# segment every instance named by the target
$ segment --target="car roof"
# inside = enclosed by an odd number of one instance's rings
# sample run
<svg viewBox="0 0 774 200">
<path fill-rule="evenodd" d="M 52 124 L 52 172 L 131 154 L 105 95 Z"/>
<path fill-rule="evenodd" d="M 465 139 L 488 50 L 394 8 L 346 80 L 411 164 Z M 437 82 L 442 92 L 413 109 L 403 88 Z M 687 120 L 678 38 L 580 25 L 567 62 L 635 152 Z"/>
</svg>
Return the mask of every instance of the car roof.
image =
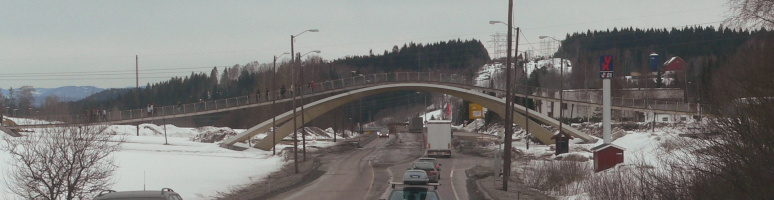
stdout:
<svg viewBox="0 0 774 200">
<path fill-rule="evenodd" d="M 406 194 L 403 192 L 415 193 L 420 192 L 418 193 L 423 193 L 434 194 L 435 198 L 440 198 L 440 194 L 436 191 L 435 190 L 431 190 L 425 187 L 420 187 L 413 186 L 409 187 L 406 187 L 393 189 L 390 193 L 390 197 L 394 197 L 392 196 L 395 195 L 396 192 L 400 192 L 402 194 Z"/>
<path fill-rule="evenodd" d="M 412 165 L 415 167 L 420 167 L 435 168 L 434 164 L 430 162 L 416 162 Z"/>
<path fill-rule="evenodd" d="M 430 187 L 431 186 L 418 185 L 420 186 L 413 185 L 412 186 L 408 186 L 400 188 L 396 188 L 395 190 L 400 191 L 434 191 L 426 187 Z"/>
<path fill-rule="evenodd" d="M 158 199 L 156 198 L 164 199 L 168 196 L 173 194 L 177 194 L 176 192 L 168 191 L 121 191 L 123 192 L 118 192 L 106 193 L 98 196 L 94 199 L 126 199 L 143 198 Z"/>
</svg>

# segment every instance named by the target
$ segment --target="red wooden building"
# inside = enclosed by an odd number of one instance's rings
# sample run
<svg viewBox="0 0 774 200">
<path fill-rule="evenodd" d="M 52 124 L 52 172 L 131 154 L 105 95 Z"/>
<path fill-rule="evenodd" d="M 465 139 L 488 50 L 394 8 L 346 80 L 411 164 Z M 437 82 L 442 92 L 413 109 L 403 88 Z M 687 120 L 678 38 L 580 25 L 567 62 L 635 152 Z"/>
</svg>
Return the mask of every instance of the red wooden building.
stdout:
<svg viewBox="0 0 774 200">
<path fill-rule="evenodd" d="M 594 156 L 594 171 L 598 172 L 614 167 L 619 163 L 623 163 L 624 159 L 624 153 L 625 149 L 619 146 L 611 144 L 603 144 L 593 148 L 591 150 Z"/>
<path fill-rule="evenodd" d="M 673 57 L 663 64 L 663 70 L 666 71 L 679 71 L 684 70 L 686 63 L 684 60 L 679 57 L 675 56 L 676 57 Z"/>
</svg>

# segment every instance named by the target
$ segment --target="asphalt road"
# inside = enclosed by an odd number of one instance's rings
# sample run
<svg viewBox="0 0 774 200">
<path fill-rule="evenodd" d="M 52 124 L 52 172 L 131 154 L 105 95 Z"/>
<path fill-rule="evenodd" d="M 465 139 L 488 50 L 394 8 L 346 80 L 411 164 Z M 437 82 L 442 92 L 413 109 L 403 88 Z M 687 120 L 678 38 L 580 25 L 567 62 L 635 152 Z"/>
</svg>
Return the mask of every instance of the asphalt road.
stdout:
<svg viewBox="0 0 774 200">
<path fill-rule="evenodd" d="M 440 185 L 437 190 L 443 200 L 462 200 L 469 199 L 469 196 L 466 182 L 467 178 L 465 170 L 475 166 L 476 165 L 485 162 L 484 158 L 459 154 L 453 150 L 451 158 L 436 158 L 442 166 L 441 167 L 441 178 L 439 181 Z M 411 162 L 400 164 L 390 167 L 390 172 L 393 176 L 391 181 L 397 182 L 401 182 L 403 173 L 410 167 Z M 385 192 L 389 192 L 388 188 Z"/>
<path fill-rule="evenodd" d="M 386 138 L 379 138 L 368 144 L 363 148 L 356 149 L 350 152 L 327 156 L 326 173 L 316 180 L 310 183 L 276 196 L 271 199 L 317 199 L 326 200 L 355 199 L 375 199 L 386 198 L 390 190 L 389 181 L 401 182 L 403 174 L 412 162 L 424 154 L 421 143 L 422 136 L 418 134 L 402 133 L 397 137 L 393 136 Z M 437 190 L 443 200 L 460 200 L 468 199 L 465 170 L 486 161 L 483 158 L 458 154 L 454 151 L 451 158 L 437 158 L 442 165 L 440 186 Z"/>
<path fill-rule="evenodd" d="M 363 199 L 369 191 L 374 178 L 374 169 L 371 165 L 371 161 L 366 157 L 373 153 L 378 147 L 383 145 L 389 139 L 385 138 L 378 138 L 361 148 L 355 149 L 351 152 L 334 155 L 330 155 L 326 158 L 329 162 L 326 173 L 313 182 L 295 189 L 288 191 L 271 199 L 331 199 Z"/>
</svg>

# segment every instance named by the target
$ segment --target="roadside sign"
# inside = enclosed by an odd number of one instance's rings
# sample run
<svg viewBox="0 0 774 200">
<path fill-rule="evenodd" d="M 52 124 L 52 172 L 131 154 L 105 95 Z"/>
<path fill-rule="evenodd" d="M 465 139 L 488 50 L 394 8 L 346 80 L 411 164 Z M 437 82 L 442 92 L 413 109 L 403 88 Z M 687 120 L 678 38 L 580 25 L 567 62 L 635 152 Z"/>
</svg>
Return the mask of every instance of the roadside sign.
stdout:
<svg viewBox="0 0 774 200">
<path fill-rule="evenodd" d="M 483 110 L 482 106 L 479 105 L 474 103 L 470 103 L 469 106 L 469 119 L 476 119 L 483 118 Z"/>
<path fill-rule="evenodd" d="M 600 56 L 600 77 L 603 79 L 609 79 L 614 77 L 613 72 L 614 66 L 612 61 L 613 57 L 612 55 L 602 55 L 604 56 Z"/>
</svg>

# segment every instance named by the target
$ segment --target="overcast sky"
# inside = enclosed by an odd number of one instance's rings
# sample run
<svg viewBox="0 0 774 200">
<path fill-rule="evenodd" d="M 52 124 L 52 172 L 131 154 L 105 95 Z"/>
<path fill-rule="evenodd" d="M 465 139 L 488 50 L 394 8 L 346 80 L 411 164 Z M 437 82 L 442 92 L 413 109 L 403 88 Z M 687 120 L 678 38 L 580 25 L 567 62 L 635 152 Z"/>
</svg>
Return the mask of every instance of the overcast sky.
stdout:
<svg viewBox="0 0 774 200">
<path fill-rule="evenodd" d="M 488 46 L 492 33 L 506 33 L 507 27 L 501 24 L 489 25 L 490 20 L 507 21 L 508 0 L 479 0 L 471 1 L 437 0 L 351 1 L 147 1 L 0 1 L 0 88 L 6 89 L 29 85 L 39 88 L 89 85 L 106 88 L 135 86 L 135 55 L 139 55 L 140 85 L 166 80 L 171 77 L 188 75 L 193 71 L 208 71 L 213 67 L 231 66 L 256 61 L 270 63 L 274 55 L 290 51 L 290 35 L 309 29 L 320 29 L 319 33 L 305 33 L 296 39 L 296 51 L 304 53 L 313 50 L 322 50 L 321 57 L 328 61 L 350 55 L 365 55 L 372 49 L 375 54 L 409 42 L 431 43 L 453 39 L 478 39 Z M 539 1 L 515 0 L 514 5 L 515 26 L 521 27 L 526 38 L 522 37 L 521 43 L 530 42 L 534 45 L 520 45 L 520 49 L 541 48 L 538 36 L 545 35 L 563 39 L 566 34 L 582 31 L 611 29 L 615 27 L 656 28 L 684 27 L 698 24 L 717 27 L 727 15 L 724 0 L 655 0 L 645 1 L 623 0 L 582 1 L 570 0 L 543 0 Z"/>
</svg>

